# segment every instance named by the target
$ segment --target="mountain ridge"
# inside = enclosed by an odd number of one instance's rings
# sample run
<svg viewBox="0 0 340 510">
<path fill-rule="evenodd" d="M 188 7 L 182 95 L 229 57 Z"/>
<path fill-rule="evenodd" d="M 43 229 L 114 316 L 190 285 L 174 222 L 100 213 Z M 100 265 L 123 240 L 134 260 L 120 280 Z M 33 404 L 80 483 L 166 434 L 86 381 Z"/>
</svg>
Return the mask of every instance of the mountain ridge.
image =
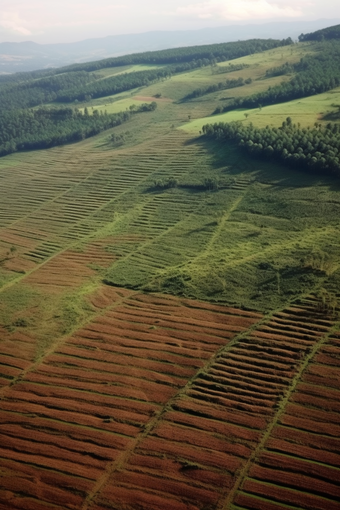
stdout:
<svg viewBox="0 0 340 510">
<path fill-rule="evenodd" d="M 60 67 L 65 65 L 118 56 L 131 53 L 158 50 L 186 46 L 224 42 L 229 42 L 259 37 L 264 38 L 271 38 L 292 37 L 295 41 L 301 33 L 324 28 L 340 20 L 321 20 L 303 22 L 299 21 L 240 25 L 232 25 L 194 30 L 164 31 L 152 31 L 136 34 L 128 34 L 108 36 L 101 38 L 91 38 L 72 43 L 42 44 L 31 41 L 20 42 L 16 43 L 10 42 L 0 42 L 0 74 L 30 71 L 54 67 Z"/>
</svg>

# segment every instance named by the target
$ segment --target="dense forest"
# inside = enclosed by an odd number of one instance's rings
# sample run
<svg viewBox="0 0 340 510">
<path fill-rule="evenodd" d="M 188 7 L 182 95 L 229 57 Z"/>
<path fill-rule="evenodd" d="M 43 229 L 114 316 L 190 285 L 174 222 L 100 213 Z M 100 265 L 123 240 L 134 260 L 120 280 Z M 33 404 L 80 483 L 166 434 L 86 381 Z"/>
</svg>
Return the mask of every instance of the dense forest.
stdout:
<svg viewBox="0 0 340 510">
<path fill-rule="evenodd" d="M 142 104 L 139 108 L 111 115 L 100 113 L 96 110 L 90 115 L 86 107 L 83 112 L 77 109 L 67 108 L 48 108 L 44 107 L 33 110 L 28 109 L 14 112 L 5 112 L 0 118 L 0 157 L 17 151 L 49 148 L 50 147 L 79 141 L 97 134 L 104 130 L 117 126 L 130 119 L 131 115 L 136 113 L 154 110 L 157 106 L 155 102 L 148 104 Z"/>
<path fill-rule="evenodd" d="M 325 128 L 318 124 L 312 129 L 302 129 L 297 125 L 293 124 L 289 116 L 280 128 L 267 127 L 263 129 L 257 128 L 250 124 L 245 126 L 240 122 L 210 124 L 203 126 L 203 133 L 207 136 L 212 136 L 222 140 L 230 140 L 236 142 L 240 148 L 253 155 L 282 162 L 292 167 L 322 173 L 330 173 L 340 177 L 340 125 L 329 123 Z"/>
<path fill-rule="evenodd" d="M 0 87 L 0 114 L 6 111 L 24 108 L 28 108 L 56 101 L 60 95 L 66 90 L 73 88 L 81 89 L 94 80 L 93 76 L 85 72 L 73 72 L 69 73 L 65 73 L 54 76 L 48 76 L 43 78 L 26 81 L 13 86 L 13 84 L 7 84 Z"/>
<path fill-rule="evenodd" d="M 243 98 L 237 98 L 226 105 L 217 107 L 214 113 L 219 113 L 228 111 L 239 108 L 252 108 L 279 103 L 313 95 L 330 90 L 340 85 L 340 41 L 332 41 L 332 43 L 328 42 L 320 43 L 317 54 L 303 57 L 300 62 L 293 66 L 295 76 L 289 81 L 273 87 L 269 87 L 267 91 L 259 93 Z M 280 74 L 284 74 L 287 70 L 291 70 L 290 66 L 285 65 L 275 69 L 270 69 L 271 75 Z"/>
<path fill-rule="evenodd" d="M 334 25 L 336 26 L 329 27 L 307 34 L 302 34 L 298 37 L 300 42 L 311 41 L 320 41 L 334 39 L 340 39 L 340 25 Z"/>
</svg>

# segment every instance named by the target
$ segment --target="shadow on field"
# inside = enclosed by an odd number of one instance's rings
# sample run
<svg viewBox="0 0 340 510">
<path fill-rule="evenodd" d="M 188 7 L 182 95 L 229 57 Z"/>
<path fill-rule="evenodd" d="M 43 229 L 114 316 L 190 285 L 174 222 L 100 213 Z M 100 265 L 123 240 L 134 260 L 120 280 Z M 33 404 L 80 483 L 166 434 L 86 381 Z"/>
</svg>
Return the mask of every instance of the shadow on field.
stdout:
<svg viewBox="0 0 340 510">
<path fill-rule="evenodd" d="M 334 176 L 316 174 L 311 171 L 301 170 L 298 168 L 292 168 L 272 159 L 265 159 L 262 157 L 256 157 L 245 152 L 234 143 L 229 141 L 217 140 L 202 135 L 188 140 L 183 144 L 188 146 L 195 145 L 201 149 L 207 151 L 212 157 L 211 166 L 215 169 L 221 169 L 224 174 L 234 177 L 251 173 L 253 180 L 261 183 L 266 184 L 290 188 L 294 188 L 314 186 L 327 186 L 330 191 L 340 191 L 340 186 L 339 179 Z"/>
</svg>

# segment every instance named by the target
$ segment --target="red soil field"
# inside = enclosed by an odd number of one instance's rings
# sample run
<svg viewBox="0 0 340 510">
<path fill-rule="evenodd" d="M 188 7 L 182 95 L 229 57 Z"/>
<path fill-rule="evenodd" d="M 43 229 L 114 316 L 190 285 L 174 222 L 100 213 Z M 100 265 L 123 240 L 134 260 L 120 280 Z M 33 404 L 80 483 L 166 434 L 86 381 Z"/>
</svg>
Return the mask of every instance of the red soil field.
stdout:
<svg viewBox="0 0 340 510">
<path fill-rule="evenodd" d="M 107 465 L 114 462 L 131 449 L 131 456 L 136 446 L 144 452 L 144 427 L 153 429 L 159 421 L 162 409 L 196 372 L 223 346 L 239 332 L 250 326 L 259 319 L 260 315 L 224 308 L 195 303 L 196 307 L 190 307 L 175 298 L 137 295 L 131 291 L 102 287 L 89 299 L 104 314 L 63 341 L 36 364 L 14 357 L 11 364 L 17 366 L 15 375 L 20 375 L 20 371 L 29 369 L 7 392 L 1 404 L 0 433 L 3 441 L 0 450 L 0 459 L 15 466 L 19 462 L 33 473 L 25 485 L 25 474 L 18 474 L 14 482 L 8 480 L 1 486 L 6 502 L 11 501 L 13 508 L 28 507 L 42 502 L 67 508 L 80 508 L 85 496 L 71 484 L 75 495 L 67 500 L 67 492 L 57 480 L 69 474 L 80 479 L 86 493 L 90 493 L 96 480 L 105 474 Z M 208 423 L 197 432 L 187 422 L 182 440 L 194 442 L 184 463 L 202 456 L 209 467 L 202 470 L 182 469 L 184 465 L 177 463 L 177 471 L 162 475 L 163 495 L 182 506 L 181 499 L 217 501 L 221 480 L 230 481 L 230 476 L 220 470 L 237 470 L 240 462 L 234 453 L 246 458 L 250 450 L 242 443 L 248 438 L 255 443 L 258 436 L 241 430 L 224 427 L 219 438 L 213 436 L 218 432 L 210 432 Z M 137 486 L 148 481 L 153 500 L 160 482 L 142 466 L 136 470 L 128 467 L 116 478 L 124 486 L 125 476 Z M 173 427 L 181 429 L 185 426 L 168 423 L 154 428 L 156 433 L 163 435 Z M 52 468 L 57 476 L 44 486 L 39 475 Z M 223 442 L 232 429 L 240 444 Z M 170 438 L 170 446 L 177 451 L 180 447 Z M 40 493 L 36 488 L 36 482 L 32 480 L 39 480 Z M 211 448 L 215 451 L 212 461 Z M 41 278 L 41 273 L 37 272 L 35 276 Z M 183 443 L 180 449 L 188 447 Z"/>
<path fill-rule="evenodd" d="M 231 483 L 232 479 L 230 475 L 225 473 L 204 469 L 199 469 L 183 463 L 175 459 L 170 459 L 159 457 L 154 455 L 140 454 L 134 454 L 130 460 L 130 469 L 147 471 L 150 473 L 166 473 L 166 476 L 172 479 L 181 479 L 182 481 L 190 479 L 199 482 L 203 482 L 207 486 L 214 486 L 221 489 Z"/>
<path fill-rule="evenodd" d="M 131 366 L 115 365 L 115 373 L 109 372 L 100 372 L 93 370 L 83 370 L 78 367 L 75 369 L 68 367 L 48 366 L 40 367 L 33 373 L 28 373 L 25 380 L 38 381 L 42 378 L 50 384 L 62 385 L 82 389 L 85 381 L 95 390 L 99 390 L 104 393 L 109 392 L 109 386 L 115 379 L 117 374 L 122 374 L 143 379 L 166 384 L 173 386 L 184 385 L 187 379 L 183 373 L 181 377 L 177 375 L 173 375 L 137 368 Z M 50 379 L 45 379 L 47 375 Z"/>
<path fill-rule="evenodd" d="M 16 273 L 26 273 L 32 270 L 36 267 L 36 263 L 19 256 L 15 256 L 5 261 L 4 266 L 5 269 Z"/>
<path fill-rule="evenodd" d="M 227 420 L 228 423 L 239 425 L 242 427 L 248 428 L 252 431 L 253 429 L 261 431 L 267 427 L 268 420 L 259 416 L 239 412 L 234 409 L 230 411 L 223 406 L 206 402 L 202 402 L 199 400 L 187 398 L 182 399 L 174 404 L 173 408 L 181 411 L 184 415 L 188 414 L 198 418 L 203 418 L 213 420 L 213 423 L 223 423 Z"/>
<path fill-rule="evenodd" d="M 276 451 L 280 453 L 287 454 L 295 456 L 299 456 L 300 458 L 307 459 L 337 467 L 340 465 L 340 455 L 335 453 L 326 451 L 323 449 L 322 438 L 320 441 L 319 449 L 313 448 L 299 444 L 295 444 L 285 441 L 273 438 L 266 443 L 266 447 L 270 450 Z M 294 440 L 296 437 L 294 434 Z"/>
<path fill-rule="evenodd" d="M 251 480 L 247 480 L 244 484 L 242 491 L 252 493 L 258 496 L 260 496 L 272 501 L 281 504 L 283 508 L 287 508 L 287 505 L 297 506 L 298 508 L 302 508 L 308 510 L 339 510 L 339 506 L 338 502 L 318 496 L 309 494 L 305 491 L 301 492 L 287 488 L 280 487 L 276 484 L 263 483 L 258 481 Z"/>
<path fill-rule="evenodd" d="M 302 493 L 309 493 L 318 496 L 331 498 L 336 500 L 339 495 L 339 488 L 338 484 L 333 484 L 319 479 L 313 476 L 306 476 L 297 470 L 296 465 L 294 471 L 295 472 L 287 472 L 277 468 L 282 466 L 277 466 L 273 469 L 257 466 L 250 471 L 250 477 L 269 483 L 276 484 L 279 486 L 287 487 L 301 492 Z M 280 459 L 276 458 L 276 463 Z"/>
<path fill-rule="evenodd" d="M 282 471 L 286 477 L 286 475 L 291 476 L 295 473 L 299 475 L 298 479 L 294 482 L 297 487 L 300 482 L 300 475 L 304 475 L 312 480 L 314 477 L 318 479 L 318 482 L 325 481 L 337 484 L 339 481 L 338 470 L 328 466 L 322 465 L 303 459 L 299 459 L 286 455 L 282 455 L 271 452 L 265 451 L 260 456 L 258 462 L 259 466 L 253 466 L 249 473 L 250 476 L 254 478 L 262 478 L 266 470 L 271 471 L 272 468 L 275 472 Z"/>
<path fill-rule="evenodd" d="M 340 396 L 340 390 L 337 390 L 333 389 L 306 383 L 305 382 L 299 384 L 296 389 L 297 389 L 298 393 L 304 393 L 309 395 L 313 395 L 317 397 L 322 397 L 320 398 L 327 399 L 338 400 Z"/>
<path fill-rule="evenodd" d="M 322 434 L 319 435 L 315 434 L 311 434 L 307 431 L 281 426 L 277 426 L 274 430 L 272 436 L 276 438 L 282 438 L 287 440 L 294 444 L 306 445 L 316 449 L 316 453 L 318 453 L 318 450 L 324 450 L 328 452 L 334 452 L 340 455 L 340 437 L 338 438 L 328 437 Z"/>
<path fill-rule="evenodd" d="M 260 434 L 255 430 L 237 426 L 229 422 L 224 423 L 201 417 L 199 419 L 195 416 L 182 412 L 182 413 L 173 411 L 166 414 L 164 417 L 167 421 L 195 428 L 196 429 L 202 427 L 202 429 L 215 435 L 217 434 L 236 438 L 248 441 L 258 442 L 260 438 Z M 230 416 L 228 414 L 228 420 L 230 420 Z"/>
<path fill-rule="evenodd" d="M 320 342 L 318 352 L 312 359 L 307 370 L 302 372 L 302 377 L 291 394 L 288 403 L 279 417 L 276 425 L 256 461 L 251 467 L 241 488 L 234 499 L 235 503 L 243 508 L 258 509 L 284 508 L 288 505 L 314 510 L 339 509 L 340 481 L 339 477 L 340 459 L 340 409 L 339 405 L 340 385 L 340 369 L 335 361 L 340 354 L 340 346 L 334 346 L 334 335 L 326 339 L 326 343 Z"/>
<path fill-rule="evenodd" d="M 153 435 L 159 438 L 166 439 L 173 442 L 179 442 L 194 446 L 206 448 L 224 453 L 230 453 L 237 456 L 246 458 L 249 457 L 250 451 L 246 446 L 239 444 L 234 444 L 228 443 L 222 438 L 220 439 L 209 433 L 202 431 L 197 431 L 193 428 L 187 427 L 181 427 L 177 425 L 166 423 L 162 423 L 153 431 Z"/>
<path fill-rule="evenodd" d="M 335 365 L 321 364 L 308 358 L 314 345 L 328 358 L 336 355 L 335 346 L 322 345 L 322 338 L 332 324 L 302 306 L 288 309 L 247 331 L 263 318 L 260 314 L 173 297 L 139 293 L 111 287 L 101 286 L 87 298 L 98 314 L 71 335 L 59 338 L 45 355 L 33 362 L 32 338 L 22 336 L 23 353 L 11 351 L 13 340 L 5 329 L 2 368 L 15 371 L 15 383 L 6 388 L 0 404 L 0 466 L 4 476 L 0 481 L 0 507 L 27 510 L 105 510 L 197 510 L 222 508 L 229 494 L 234 495 L 231 504 L 251 509 L 271 510 L 286 505 L 315 510 L 335 510 L 340 447 L 337 397 L 339 386 L 333 385 L 329 392 L 324 385 L 308 382 L 313 366 L 323 367 L 325 380 L 336 381 Z M 77 256 L 88 257 L 89 251 L 57 255 L 43 266 L 62 271 L 62 262 L 75 269 L 79 284 L 87 271 L 77 274 Z M 44 285 L 44 274 L 39 271 L 31 274 L 37 285 Z M 283 409 L 279 408 L 286 394 L 288 402 Z M 310 363 L 306 371 L 302 368 L 306 359 Z M 267 432 L 268 437 L 263 446 L 261 442 Z"/>
<path fill-rule="evenodd" d="M 163 494 L 151 493 L 143 489 L 139 489 L 128 486 L 129 487 L 118 487 L 111 491 L 105 491 L 99 502 L 94 504 L 93 510 L 103 510 L 113 508 L 117 509 L 119 508 L 128 510 L 140 507 L 139 508 L 151 510 L 197 510 L 201 507 L 193 505 L 188 506 L 188 504 L 179 498 L 167 496 L 165 498 Z"/>
<path fill-rule="evenodd" d="M 331 396 L 330 394 L 327 399 L 327 388 L 324 391 L 324 397 L 307 394 L 301 392 L 294 396 L 292 400 L 297 403 L 308 406 L 308 405 L 325 410 L 330 411 L 340 412 L 340 401 L 330 398 Z"/>
<path fill-rule="evenodd" d="M 243 508 L 251 510 L 280 510 L 287 509 L 287 505 L 281 505 L 277 503 L 273 503 L 262 498 L 258 497 L 252 495 L 250 496 L 241 492 L 242 493 L 238 493 L 234 501 L 235 504 L 238 505 L 237 508 Z"/>
<path fill-rule="evenodd" d="M 159 493 L 168 494 L 171 496 L 176 496 L 182 499 L 195 500 L 199 501 L 201 505 L 205 503 L 217 502 L 218 496 L 216 490 L 200 487 L 195 484 L 189 485 L 186 481 L 174 480 L 168 478 L 162 473 L 163 476 L 153 476 L 146 473 L 127 471 L 123 472 L 125 473 L 117 473 L 115 477 L 115 484 L 120 485 L 126 485 L 132 488 L 135 487 L 142 487 L 147 491 L 158 491 Z M 108 493 L 113 495 L 116 490 L 112 487 L 109 488 Z"/>
</svg>

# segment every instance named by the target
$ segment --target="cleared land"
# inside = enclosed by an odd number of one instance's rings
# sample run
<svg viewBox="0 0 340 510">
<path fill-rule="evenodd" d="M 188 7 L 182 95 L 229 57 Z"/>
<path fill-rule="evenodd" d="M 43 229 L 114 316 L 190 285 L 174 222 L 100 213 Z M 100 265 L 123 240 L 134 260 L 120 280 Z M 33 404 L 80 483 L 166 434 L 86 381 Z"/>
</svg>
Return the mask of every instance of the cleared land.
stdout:
<svg viewBox="0 0 340 510">
<path fill-rule="evenodd" d="M 93 101 L 86 106 L 102 109 L 157 100 L 157 111 L 135 116 L 128 123 L 80 143 L 38 152 L 16 154 L 0 159 L 0 468 L 0 508 L 28 510 L 189 510 L 275 510 L 279 508 L 325 510 L 339 509 L 339 401 L 340 384 L 338 303 L 327 311 L 317 294 L 321 287 L 339 295 L 339 184 L 333 179 L 296 172 L 268 163 L 248 159 L 231 146 L 212 143 L 177 128 L 212 112 L 218 100 L 214 95 L 185 103 L 177 101 L 198 85 L 221 81 L 223 75 L 213 75 L 207 67 L 119 96 L 119 102 Z M 266 88 L 271 80 L 255 80 L 271 68 L 312 49 L 306 44 L 240 59 L 251 66 L 241 72 L 254 78 L 255 86 Z M 218 190 L 207 190 L 207 179 L 217 179 Z M 111 135 L 124 135 L 121 144 L 113 142 Z M 321 95 L 300 104 L 322 101 Z M 249 94 L 246 86 L 232 93 Z M 167 186 L 169 178 L 176 180 L 176 187 Z"/>
<path fill-rule="evenodd" d="M 202 126 L 208 123 L 229 122 L 240 121 L 246 124 L 253 123 L 254 126 L 261 128 L 268 126 L 280 127 L 287 117 L 291 117 L 293 123 L 298 123 L 303 127 L 313 126 L 316 122 L 326 124 L 331 120 L 333 115 L 338 112 L 338 105 L 340 101 L 340 89 L 336 88 L 326 93 L 288 102 L 255 109 L 247 109 L 237 110 L 218 115 L 214 115 L 195 120 L 186 124 L 180 128 L 186 131 L 197 134 L 202 128 Z"/>
</svg>

